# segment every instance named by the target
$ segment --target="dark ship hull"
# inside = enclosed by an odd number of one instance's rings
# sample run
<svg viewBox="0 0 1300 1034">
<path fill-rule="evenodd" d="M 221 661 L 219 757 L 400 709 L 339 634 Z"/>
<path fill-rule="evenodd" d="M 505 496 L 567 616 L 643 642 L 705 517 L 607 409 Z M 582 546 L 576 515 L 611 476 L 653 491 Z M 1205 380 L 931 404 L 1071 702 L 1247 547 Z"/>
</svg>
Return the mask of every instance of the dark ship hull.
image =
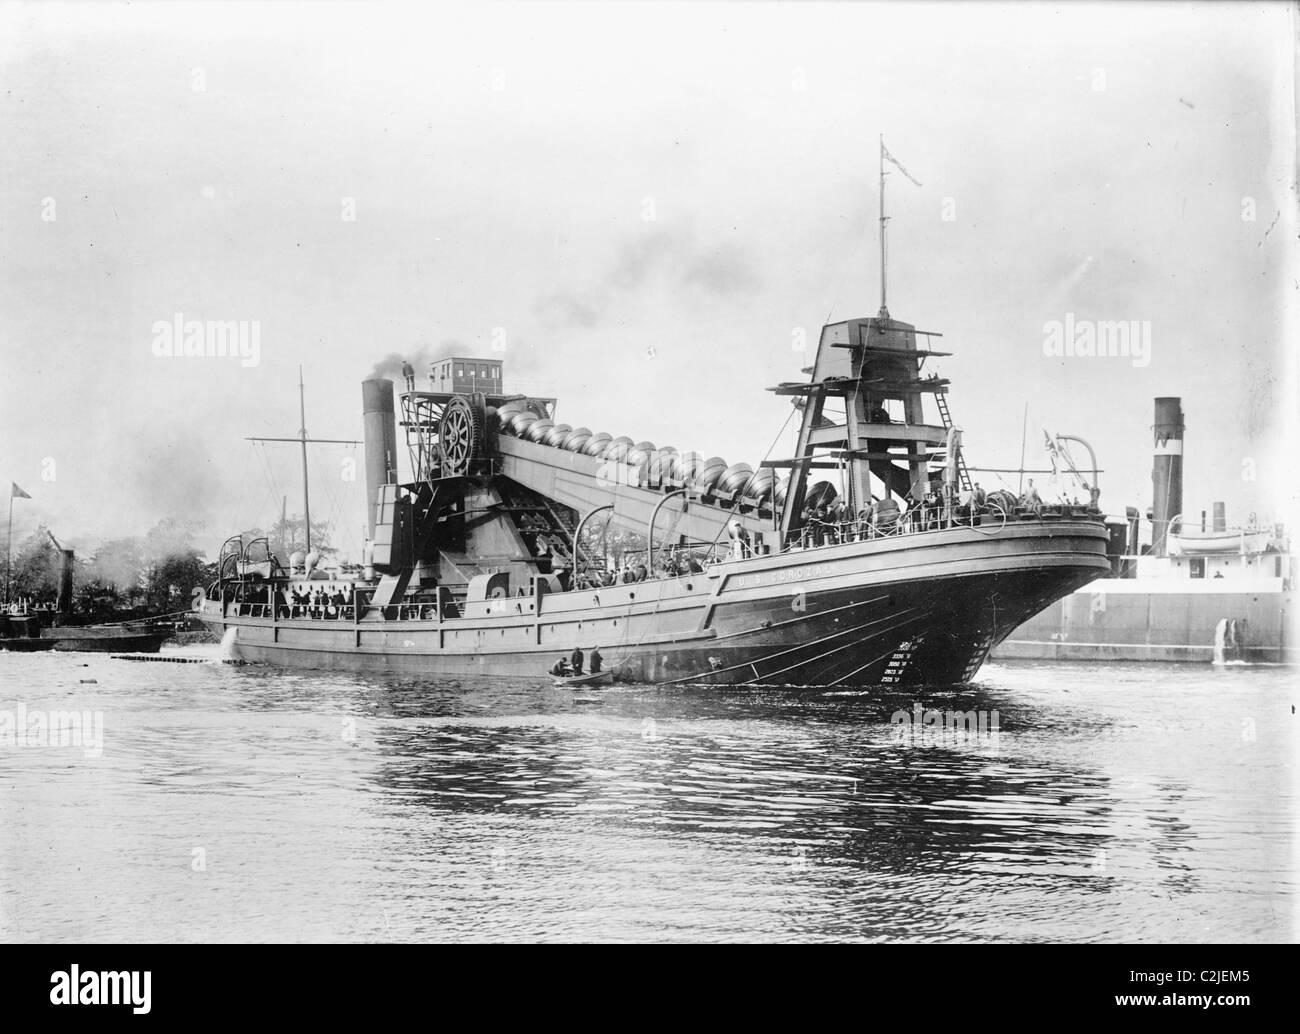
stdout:
<svg viewBox="0 0 1300 1034">
<path fill-rule="evenodd" d="M 205 601 L 201 619 L 218 636 L 237 628 L 232 646 L 240 658 L 308 668 L 450 676 L 543 676 L 557 655 L 598 646 L 618 681 L 746 686 L 767 685 L 818 686 L 961 682 L 972 678 L 992 648 L 1034 613 L 1108 570 L 1106 533 L 1098 521 L 1062 520 L 1008 524 L 994 536 L 979 528 L 955 529 L 827 546 L 717 564 L 706 573 L 484 603 L 482 616 L 388 620 L 377 614 L 323 620 L 272 615 L 273 608 Z"/>
</svg>

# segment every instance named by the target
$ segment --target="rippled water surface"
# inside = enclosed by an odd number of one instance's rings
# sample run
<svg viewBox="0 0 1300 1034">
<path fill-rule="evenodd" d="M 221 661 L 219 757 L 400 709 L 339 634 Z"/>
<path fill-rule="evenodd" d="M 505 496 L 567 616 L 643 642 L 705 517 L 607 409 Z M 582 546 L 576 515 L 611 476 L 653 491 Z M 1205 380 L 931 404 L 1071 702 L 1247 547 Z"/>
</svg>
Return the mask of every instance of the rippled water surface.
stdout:
<svg viewBox="0 0 1300 1034">
<path fill-rule="evenodd" d="M 47 941 L 335 941 L 514 940 L 1281 941 L 1295 938 L 1296 678 L 1290 670 L 1167 665 L 988 664 L 973 686 L 933 690 L 735 691 L 620 686 L 582 696 L 539 682 L 428 682 L 213 664 L 131 663 L 97 655 L 0 653 L 0 732 L 31 712 L 101 711 L 104 749 L 0 740 L 0 939 Z M 934 710 L 997 713 L 997 731 L 954 732 L 890 721 Z M 190 647 L 172 655 L 215 658 L 215 649 Z"/>
</svg>

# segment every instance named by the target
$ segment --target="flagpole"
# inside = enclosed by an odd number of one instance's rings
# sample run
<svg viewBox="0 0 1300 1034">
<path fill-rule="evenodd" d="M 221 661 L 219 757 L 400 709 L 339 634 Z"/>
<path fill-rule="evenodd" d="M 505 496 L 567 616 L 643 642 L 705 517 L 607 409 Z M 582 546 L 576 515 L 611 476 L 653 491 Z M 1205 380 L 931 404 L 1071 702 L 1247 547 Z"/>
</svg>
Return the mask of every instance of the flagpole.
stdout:
<svg viewBox="0 0 1300 1034">
<path fill-rule="evenodd" d="M 885 181 L 883 132 L 879 138 L 880 150 L 879 159 L 880 257 L 881 289 L 881 302 L 880 317 L 888 319 L 887 300 L 886 244 L 886 221 L 884 201 Z"/>
<path fill-rule="evenodd" d="M 1022 421 L 1022 439 L 1018 490 L 1018 494 L 1023 494 L 1025 467 L 1025 456 L 1027 429 L 1027 417 L 1029 405 L 1026 401 L 1024 408 L 1024 413 Z"/>
<path fill-rule="evenodd" d="M 8 524 L 6 542 L 6 571 L 5 602 L 6 606 L 10 603 L 11 583 L 12 522 L 14 491 L 12 483 L 9 503 Z"/>
<path fill-rule="evenodd" d="M 305 418 L 305 392 L 303 382 L 302 366 L 300 365 L 300 386 L 301 452 L 303 483 L 304 519 L 305 525 L 306 553 L 311 553 L 311 536 L 307 449 L 308 441 Z"/>
</svg>

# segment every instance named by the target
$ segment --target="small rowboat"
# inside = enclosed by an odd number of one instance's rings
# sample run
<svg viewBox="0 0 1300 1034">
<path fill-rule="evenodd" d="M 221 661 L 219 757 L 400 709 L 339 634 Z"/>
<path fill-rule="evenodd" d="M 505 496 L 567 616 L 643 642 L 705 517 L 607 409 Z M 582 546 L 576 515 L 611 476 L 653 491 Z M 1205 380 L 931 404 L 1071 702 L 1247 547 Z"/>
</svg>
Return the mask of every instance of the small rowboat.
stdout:
<svg viewBox="0 0 1300 1034">
<path fill-rule="evenodd" d="M 613 671 L 607 669 L 596 673 L 587 672 L 581 675 L 565 677 L 557 676 L 552 676 L 553 684 L 557 686 L 565 686 L 575 688 L 591 687 L 612 684 L 613 680 Z"/>
<path fill-rule="evenodd" d="M 1173 555 L 1197 556 L 1228 553 L 1257 554 L 1265 551 L 1273 537 L 1270 530 L 1255 528 L 1238 528 L 1221 531 L 1201 531 L 1183 527 L 1180 516 L 1170 520 L 1168 536 L 1168 551 Z"/>
</svg>

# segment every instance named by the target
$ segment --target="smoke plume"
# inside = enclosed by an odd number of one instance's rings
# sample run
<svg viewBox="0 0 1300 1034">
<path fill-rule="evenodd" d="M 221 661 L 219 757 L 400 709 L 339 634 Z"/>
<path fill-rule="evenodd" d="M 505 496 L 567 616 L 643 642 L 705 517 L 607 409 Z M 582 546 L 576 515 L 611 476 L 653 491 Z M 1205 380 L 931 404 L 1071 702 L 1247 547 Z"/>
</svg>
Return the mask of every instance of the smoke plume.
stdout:
<svg viewBox="0 0 1300 1034">
<path fill-rule="evenodd" d="M 433 363 L 459 355 L 473 354 L 467 353 L 464 344 L 454 339 L 450 339 L 435 347 L 427 343 L 418 343 L 406 352 L 391 352 L 378 361 L 368 375 L 367 379 L 385 378 L 399 379 L 403 362 L 409 362 L 416 372 L 417 379 L 426 376 L 429 366 Z"/>
</svg>

